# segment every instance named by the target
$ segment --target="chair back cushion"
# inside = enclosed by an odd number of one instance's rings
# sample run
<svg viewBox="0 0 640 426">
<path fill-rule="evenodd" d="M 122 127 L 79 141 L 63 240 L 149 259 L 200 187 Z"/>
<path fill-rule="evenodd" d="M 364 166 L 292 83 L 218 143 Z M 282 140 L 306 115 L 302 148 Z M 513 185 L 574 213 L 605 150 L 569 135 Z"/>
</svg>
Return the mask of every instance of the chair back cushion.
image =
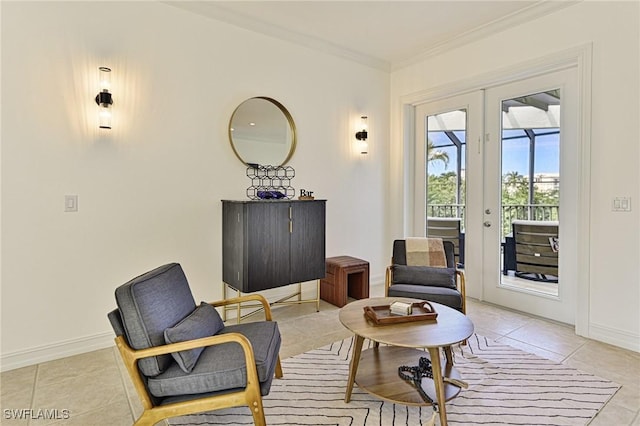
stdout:
<svg viewBox="0 0 640 426">
<path fill-rule="evenodd" d="M 427 286 L 447 287 L 453 289 L 457 289 L 456 276 L 456 272 L 454 268 L 444 268 L 424 266 L 393 265 L 393 280 L 392 284 L 407 284 Z"/>
<path fill-rule="evenodd" d="M 176 263 L 171 263 L 157 268 L 135 278 L 119 287 L 115 291 L 116 302 L 120 312 L 126 336 L 130 346 L 135 349 L 143 349 L 165 344 L 164 330 L 174 326 L 193 311 L 196 306 L 185 275 L 180 265 Z M 143 375 L 152 377 L 158 375 L 174 362 L 170 354 L 142 359 L 137 363 Z"/>
<path fill-rule="evenodd" d="M 393 246 L 392 263 L 395 265 L 407 265 L 406 252 L 406 242 L 403 238 L 402 240 L 394 240 Z M 447 267 L 450 268 L 455 268 L 455 264 L 454 245 L 449 241 L 443 241 L 443 244 L 445 252 Z"/>
<path fill-rule="evenodd" d="M 201 305 L 197 307 L 194 311 L 176 325 L 165 330 L 164 335 L 166 343 L 175 343 L 207 337 L 215 335 L 224 328 L 224 323 L 215 308 L 206 302 L 201 302 Z M 171 354 L 183 371 L 187 373 L 191 372 L 204 348 L 204 347 L 177 352 Z"/>
<path fill-rule="evenodd" d="M 116 336 L 124 336 L 126 337 L 124 327 L 120 313 L 119 309 L 114 309 L 113 311 L 109 312 L 107 316 L 113 329 Z"/>
<path fill-rule="evenodd" d="M 425 300 L 445 305 L 464 313 L 462 307 L 462 296 L 459 291 L 446 287 L 428 286 L 404 284 L 397 284 L 390 287 L 388 293 L 388 297 L 404 297 Z"/>
</svg>

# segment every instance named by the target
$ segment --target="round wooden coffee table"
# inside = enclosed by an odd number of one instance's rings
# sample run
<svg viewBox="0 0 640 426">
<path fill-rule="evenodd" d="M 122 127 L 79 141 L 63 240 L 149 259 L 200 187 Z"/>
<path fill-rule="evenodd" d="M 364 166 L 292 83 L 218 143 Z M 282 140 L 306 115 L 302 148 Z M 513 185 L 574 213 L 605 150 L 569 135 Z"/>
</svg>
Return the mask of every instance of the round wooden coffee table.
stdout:
<svg viewBox="0 0 640 426">
<path fill-rule="evenodd" d="M 416 366 L 420 357 L 425 357 L 427 348 L 433 371 L 433 382 L 423 379 L 423 387 L 428 395 L 438 403 L 440 422 L 443 426 L 447 424 L 445 402 L 457 396 L 460 390 L 458 386 L 443 381 L 444 377 L 460 380 L 460 375 L 453 366 L 451 345 L 464 341 L 472 335 L 474 327 L 471 321 L 463 314 L 458 311 L 441 304 L 430 302 L 438 315 L 436 320 L 417 321 L 383 325 L 375 325 L 364 316 L 364 307 L 388 305 L 395 301 L 414 302 L 419 300 L 397 297 L 363 299 L 348 304 L 339 311 L 339 318 L 342 324 L 355 334 L 355 343 L 351 360 L 345 402 L 350 401 L 354 383 L 367 392 L 390 402 L 408 405 L 428 405 L 413 386 L 401 379 L 398 374 L 398 367 L 402 365 Z M 364 339 L 390 346 L 378 346 L 362 351 Z M 444 350 L 447 362 L 443 366 L 440 361 L 440 347 Z"/>
</svg>

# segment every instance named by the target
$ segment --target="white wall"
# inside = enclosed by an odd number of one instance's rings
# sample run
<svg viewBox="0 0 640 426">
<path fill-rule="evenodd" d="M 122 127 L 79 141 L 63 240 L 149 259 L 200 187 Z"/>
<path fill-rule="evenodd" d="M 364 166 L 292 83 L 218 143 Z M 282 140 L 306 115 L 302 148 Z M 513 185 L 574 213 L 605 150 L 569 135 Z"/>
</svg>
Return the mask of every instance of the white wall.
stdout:
<svg viewBox="0 0 640 426">
<path fill-rule="evenodd" d="M 294 117 L 298 132 L 298 148 L 289 164 L 297 170 L 292 186 L 314 191 L 317 198 L 327 199 L 327 256 L 346 254 L 370 260 L 372 281 L 381 280 L 387 261 L 385 182 L 389 120 L 389 75 L 354 63 L 260 35 L 155 2 L 2 2 L 2 369 L 7 369 L 112 344 L 113 336 L 105 314 L 115 307 L 114 289 L 132 277 L 169 261 L 182 263 L 197 300 L 214 300 L 221 297 L 221 199 L 245 199 L 245 189 L 250 183 L 227 141 L 227 123 L 235 107 L 246 98 L 260 95 L 273 97 L 283 103 Z M 98 66 L 112 67 L 113 131 L 102 134 L 97 131 L 96 104 Z M 363 113 L 371 116 L 370 153 L 363 157 L 351 151 L 351 120 Z M 64 194 L 78 194 L 79 212 L 63 213 Z"/>
<path fill-rule="evenodd" d="M 640 215 L 639 132 L 640 66 L 639 2 L 582 2 L 550 15 L 432 57 L 393 73 L 391 77 L 392 125 L 390 182 L 392 194 L 403 194 L 403 165 L 401 109 L 401 100 L 419 93 L 462 85 L 469 80 L 565 50 L 592 43 L 593 61 L 592 65 L 591 180 L 589 223 L 591 242 L 588 264 L 578 266 L 587 269 L 590 277 L 587 335 L 594 338 L 640 351 Z M 613 196 L 632 196 L 632 211 L 628 213 L 611 212 Z M 391 235 L 401 235 L 404 212 L 398 206 L 390 214 Z M 403 203 L 399 198 L 390 205 L 399 206 Z"/>
</svg>

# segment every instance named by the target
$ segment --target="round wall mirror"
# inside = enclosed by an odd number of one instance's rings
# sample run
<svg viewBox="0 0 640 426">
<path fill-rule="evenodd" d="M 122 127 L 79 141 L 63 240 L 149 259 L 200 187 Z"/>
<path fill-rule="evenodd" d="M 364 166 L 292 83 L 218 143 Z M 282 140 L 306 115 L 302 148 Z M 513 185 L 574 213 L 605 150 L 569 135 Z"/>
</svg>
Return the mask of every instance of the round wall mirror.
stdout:
<svg viewBox="0 0 640 426">
<path fill-rule="evenodd" d="M 246 165 L 252 164 L 282 166 L 292 157 L 296 144 L 296 134 L 294 121 L 285 107 L 276 100 L 266 97 L 254 97 L 243 102 L 236 108 L 231 117 L 229 125 L 229 137 L 232 148 L 237 157 Z"/>
</svg>

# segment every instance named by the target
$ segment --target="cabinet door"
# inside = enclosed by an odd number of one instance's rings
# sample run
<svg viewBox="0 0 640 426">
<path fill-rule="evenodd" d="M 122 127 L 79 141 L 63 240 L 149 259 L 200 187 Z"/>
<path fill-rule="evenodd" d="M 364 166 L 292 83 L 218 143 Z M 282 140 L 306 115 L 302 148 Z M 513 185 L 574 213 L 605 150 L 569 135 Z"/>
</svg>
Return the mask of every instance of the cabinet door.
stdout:
<svg viewBox="0 0 640 426">
<path fill-rule="evenodd" d="M 289 274 L 290 264 L 289 204 L 277 202 L 263 202 L 259 203 L 246 203 L 247 213 L 245 238 L 246 250 L 246 259 L 248 291 L 257 291 L 289 284 L 290 280 Z"/>
<path fill-rule="evenodd" d="M 223 244 L 223 281 L 234 288 L 240 290 L 245 291 L 246 282 L 245 278 L 245 262 L 244 255 L 245 249 L 244 234 L 245 212 L 243 203 L 223 202 L 223 234 L 222 238 Z"/>
<path fill-rule="evenodd" d="M 306 201 L 291 204 L 291 218 L 292 222 L 291 237 L 291 273 L 290 282 L 295 283 L 324 278 L 325 274 L 325 201 Z"/>
</svg>

